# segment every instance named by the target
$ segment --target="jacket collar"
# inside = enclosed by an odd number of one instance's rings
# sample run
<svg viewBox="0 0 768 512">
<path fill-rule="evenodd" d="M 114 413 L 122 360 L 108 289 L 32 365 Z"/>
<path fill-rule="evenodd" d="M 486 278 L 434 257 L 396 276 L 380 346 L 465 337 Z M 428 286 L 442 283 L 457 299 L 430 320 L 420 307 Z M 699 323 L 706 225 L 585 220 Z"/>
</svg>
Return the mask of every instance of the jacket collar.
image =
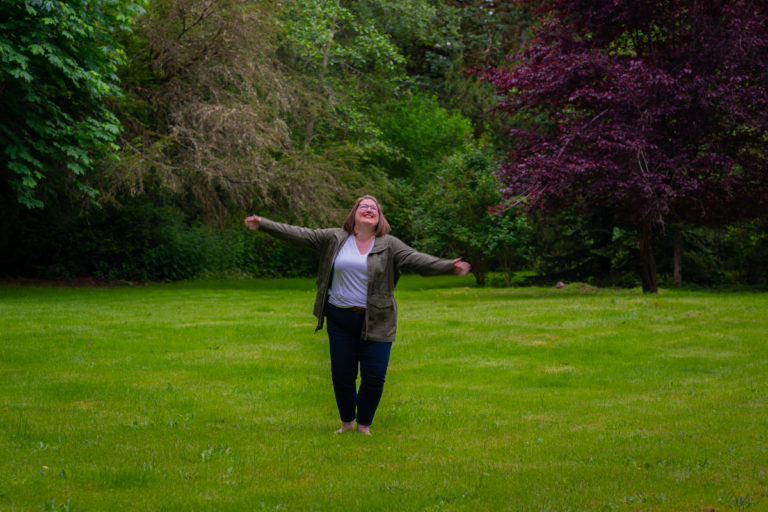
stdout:
<svg viewBox="0 0 768 512">
<path fill-rule="evenodd" d="M 376 237 L 374 245 L 370 252 L 371 253 L 376 253 L 384 251 L 389 245 L 389 239 L 387 235 Z"/>
<path fill-rule="evenodd" d="M 389 236 L 387 235 L 376 237 L 376 239 L 373 247 L 368 254 L 382 252 L 389 246 Z M 337 238 L 337 251 L 343 245 L 349 236 L 349 233 L 343 229 L 339 229 L 336 234 Z"/>
</svg>

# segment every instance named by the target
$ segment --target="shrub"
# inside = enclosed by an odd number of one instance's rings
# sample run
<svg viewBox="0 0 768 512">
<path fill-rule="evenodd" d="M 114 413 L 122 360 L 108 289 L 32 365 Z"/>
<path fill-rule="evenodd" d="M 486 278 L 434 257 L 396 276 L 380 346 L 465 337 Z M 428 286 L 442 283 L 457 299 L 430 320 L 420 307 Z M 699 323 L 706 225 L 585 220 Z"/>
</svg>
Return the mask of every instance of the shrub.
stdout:
<svg viewBox="0 0 768 512">
<path fill-rule="evenodd" d="M 89 276 L 108 280 L 149 281 L 172 281 L 203 277 L 246 276 L 263 277 L 312 275 L 317 268 L 312 255 L 266 236 L 252 233 L 238 222 L 215 228 L 199 223 L 188 224 L 179 208 L 147 196 L 124 201 L 123 205 L 109 204 L 77 216 L 71 209 L 56 209 L 48 204 L 45 209 L 21 212 L 14 222 L 5 223 L 9 228 L 0 241 L 2 252 L 2 274 L 8 277 L 21 277 L 61 279 Z"/>
</svg>

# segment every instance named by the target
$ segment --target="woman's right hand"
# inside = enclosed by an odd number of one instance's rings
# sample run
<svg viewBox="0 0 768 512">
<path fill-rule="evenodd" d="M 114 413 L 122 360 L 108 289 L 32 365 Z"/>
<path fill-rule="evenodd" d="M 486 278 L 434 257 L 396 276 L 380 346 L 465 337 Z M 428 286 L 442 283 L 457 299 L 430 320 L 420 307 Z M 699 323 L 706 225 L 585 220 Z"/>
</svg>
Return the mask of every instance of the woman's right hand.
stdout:
<svg viewBox="0 0 768 512">
<path fill-rule="evenodd" d="M 247 227 L 252 230 L 258 230 L 259 228 L 259 224 L 261 220 L 261 217 L 254 215 L 247 217 L 244 222 Z"/>
</svg>

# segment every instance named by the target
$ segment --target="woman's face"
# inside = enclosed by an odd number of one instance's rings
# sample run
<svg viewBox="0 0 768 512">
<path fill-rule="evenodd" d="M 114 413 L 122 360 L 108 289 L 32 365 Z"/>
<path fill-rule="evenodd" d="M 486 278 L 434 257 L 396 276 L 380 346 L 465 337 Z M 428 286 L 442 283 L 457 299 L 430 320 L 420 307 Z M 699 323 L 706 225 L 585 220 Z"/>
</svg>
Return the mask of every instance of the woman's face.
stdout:
<svg viewBox="0 0 768 512">
<path fill-rule="evenodd" d="M 374 230 L 378 224 L 379 216 L 379 211 L 378 206 L 374 200 L 368 199 L 363 199 L 360 203 L 355 213 L 355 223 L 356 227 L 367 226 Z"/>
</svg>

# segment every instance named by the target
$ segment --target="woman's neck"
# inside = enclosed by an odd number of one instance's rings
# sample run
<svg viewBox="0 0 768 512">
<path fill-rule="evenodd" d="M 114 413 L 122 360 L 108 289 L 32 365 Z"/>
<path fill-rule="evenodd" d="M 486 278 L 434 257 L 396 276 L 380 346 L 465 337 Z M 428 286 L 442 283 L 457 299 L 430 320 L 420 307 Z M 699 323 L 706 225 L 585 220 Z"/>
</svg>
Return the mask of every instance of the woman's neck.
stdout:
<svg viewBox="0 0 768 512">
<path fill-rule="evenodd" d="M 355 233 L 355 238 L 360 241 L 368 241 L 374 238 L 375 234 L 374 230 L 370 229 L 358 229 Z"/>
</svg>

